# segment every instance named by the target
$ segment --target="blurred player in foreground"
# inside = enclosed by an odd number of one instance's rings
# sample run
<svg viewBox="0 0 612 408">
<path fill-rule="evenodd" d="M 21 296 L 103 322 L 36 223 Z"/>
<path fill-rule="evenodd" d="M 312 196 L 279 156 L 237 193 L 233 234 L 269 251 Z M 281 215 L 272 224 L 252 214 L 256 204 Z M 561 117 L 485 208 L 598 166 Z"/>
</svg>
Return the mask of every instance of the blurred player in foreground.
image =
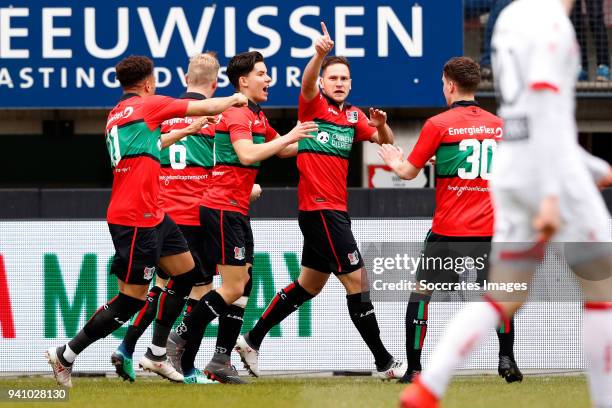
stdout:
<svg viewBox="0 0 612 408">
<path fill-rule="evenodd" d="M 445 100 L 450 109 L 427 120 L 414 148 L 405 161 L 402 149 L 383 144 L 378 153 L 389 167 L 402 179 L 413 179 L 435 154 L 436 164 L 436 208 L 431 229 L 428 233 L 423 251 L 425 259 L 470 258 L 474 260 L 480 259 L 482 268 L 477 268 L 476 280 L 481 286 L 487 277 L 494 220 L 493 207 L 489 192 L 488 181 L 491 177 L 491 167 L 495 159 L 497 144 L 502 135 L 502 119 L 480 108 L 475 99 L 475 93 L 480 82 L 480 66 L 468 57 L 455 57 L 445 64 L 442 77 Z M 410 382 L 414 375 L 421 371 L 421 355 L 428 323 L 428 307 L 433 292 L 425 288 L 420 288 L 410 294 L 406 312 L 406 347 L 409 369 L 400 382 Z M 498 372 L 507 382 L 522 381 L 522 375 L 516 364 L 513 351 L 514 337 L 514 319 L 508 319 L 498 328 L 499 352 Z M 416 282 L 426 281 L 435 284 L 446 284 L 447 290 L 455 290 L 452 286 L 458 282 L 459 275 L 453 270 L 442 270 L 421 266 L 416 273 Z"/>
<path fill-rule="evenodd" d="M 316 138 L 301 140 L 299 144 L 297 162 L 300 178 L 298 187 L 299 223 L 304 239 L 300 277 L 276 295 L 253 329 L 239 338 L 236 347 L 248 371 L 255 376 L 259 376 L 258 363 L 259 349 L 264 338 L 271 328 L 280 323 L 301 305 L 320 293 L 333 272 L 346 289 L 349 316 L 374 357 L 378 376 L 385 379 L 402 377 L 406 370 L 406 364 L 394 359 L 382 343 L 379 328 L 370 298 L 368 283 L 361 278 L 365 276 L 362 258 L 351 230 L 351 223 L 347 210 L 347 186 L 348 160 L 354 143 L 364 141 L 379 143 L 393 143 L 393 134 L 386 122 L 386 112 L 371 108 L 369 120 L 361 110 L 346 102 L 351 86 L 349 62 L 346 58 L 336 56 L 326 57 L 335 45 L 322 22 L 323 35 L 315 41 L 315 53 L 304 70 L 298 110 L 299 121 L 314 121 L 319 128 Z"/>
<path fill-rule="evenodd" d="M 242 106 L 248 103 L 244 95 L 236 94 L 230 97 L 196 101 L 184 100 L 155 95 L 156 84 L 152 62 L 149 58 L 140 56 L 128 56 L 116 65 L 117 78 L 121 85 L 124 93 L 119 103 L 110 111 L 106 126 L 106 141 L 114 174 L 111 199 L 108 210 L 107 221 L 116 252 L 111 267 L 111 273 L 117 276 L 120 293 L 96 311 L 78 334 L 64 346 L 47 349 L 46 357 L 53 370 L 57 383 L 63 386 L 72 387 L 71 372 L 76 356 L 91 344 L 113 332 L 127 321 L 144 306 L 150 283 L 158 266 L 175 279 L 174 290 L 177 296 L 184 297 L 189 294 L 197 271 L 186 241 L 174 221 L 163 212 L 159 204 L 159 183 L 161 140 L 161 125 L 165 120 L 177 117 L 215 115 L 234 105 Z M 173 381 L 182 381 L 183 377 L 167 363 L 165 353 L 153 353 L 144 356 L 140 363 L 144 368 L 149 369 Z"/>
<path fill-rule="evenodd" d="M 596 187 L 611 184 L 612 172 L 607 163 L 588 154 L 578 145 L 575 115 L 575 86 L 579 55 L 574 30 L 568 17 L 574 0 L 518 0 L 503 11 L 497 23 L 493 40 L 496 87 L 501 98 L 500 115 L 505 121 L 504 139 L 499 148 L 491 182 L 496 218 L 491 280 L 500 283 L 529 282 L 543 256 L 546 242 L 553 240 L 564 244 L 565 258 L 578 278 L 584 297 L 584 350 L 592 404 L 596 407 L 612 407 L 612 263 L 608 225 L 610 216 Z M 438 407 L 455 368 L 500 320 L 512 316 L 525 301 L 528 291 L 519 291 L 511 294 L 502 290 L 488 293 L 481 302 L 472 303 L 456 315 L 434 352 L 429 364 L 415 382 L 403 392 L 400 403 L 402 407 Z"/>
</svg>

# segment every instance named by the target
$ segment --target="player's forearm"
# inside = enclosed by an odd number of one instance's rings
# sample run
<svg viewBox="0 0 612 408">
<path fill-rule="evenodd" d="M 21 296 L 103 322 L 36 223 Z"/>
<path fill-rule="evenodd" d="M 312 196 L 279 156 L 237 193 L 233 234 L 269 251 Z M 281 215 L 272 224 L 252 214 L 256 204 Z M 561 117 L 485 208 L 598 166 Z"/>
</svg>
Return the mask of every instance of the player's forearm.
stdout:
<svg viewBox="0 0 612 408">
<path fill-rule="evenodd" d="M 287 158 L 294 157 L 297 155 L 298 151 L 298 144 L 299 143 L 295 142 L 287 146 L 277 153 L 277 156 L 281 158 Z"/>
<path fill-rule="evenodd" d="M 301 91 L 304 96 L 307 100 L 310 100 L 316 96 L 318 92 L 318 84 L 317 84 L 319 75 L 324 58 L 317 53 L 315 53 L 306 66 L 302 75 L 302 87 Z"/>
<path fill-rule="evenodd" d="M 269 158 L 270 157 L 277 154 L 286 147 L 292 143 L 287 137 L 278 137 L 271 141 L 261 144 L 253 144 L 244 149 L 235 149 L 241 164 L 249 166 Z"/>
<path fill-rule="evenodd" d="M 160 138 L 161 140 L 161 149 L 167 148 L 178 141 L 187 136 L 189 136 L 189 132 L 182 129 L 180 130 L 176 130 L 172 132 L 168 133 L 162 134 Z"/>
<path fill-rule="evenodd" d="M 596 183 L 597 183 L 608 175 L 610 171 L 610 164 L 604 160 L 600 158 L 594 156 L 589 153 L 580 146 L 581 155 L 582 159 L 593 178 Z"/>
<path fill-rule="evenodd" d="M 407 180 L 411 180 L 415 178 L 419 173 L 421 169 L 414 167 L 411 163 L 405 160 L 391 166 L 390 166 L 392 170 L 396 175 L 402 179 Z"/>
<path fill-rule="evenodd" d="M 385 144 L 394 144 L 394 136 L 393 132 L 389 126 L 385 123 L 377 129 L 377 135 L 375 139 L 373 141 L 378 144 L 380 145 Z"/>
<path fill-rule="evenodd" d="M 234 95 L 229 97 L 221 97 L 195 101 L 190 101 L 188 105 L 186 116 L 208 116 L 220 114 L 238 102 Z"/>
</svg>

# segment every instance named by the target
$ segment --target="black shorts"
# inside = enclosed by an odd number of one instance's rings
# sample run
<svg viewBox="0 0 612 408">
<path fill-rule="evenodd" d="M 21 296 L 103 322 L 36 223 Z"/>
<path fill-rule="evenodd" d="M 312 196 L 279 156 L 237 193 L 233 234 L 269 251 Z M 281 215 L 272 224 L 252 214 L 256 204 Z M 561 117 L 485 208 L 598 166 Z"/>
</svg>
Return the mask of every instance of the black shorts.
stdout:
<svg viewBox="0 0 612 408">
<path fill-rule="evenodd" d="M 190 251 L 188 245 L 180 230 L 169 216 L 165 215 L 161 223 L 153 227 L 137 227 L 109 224 L 109 229 L 113 242 L 116 251 L 112 261 L 110 272 L 126 283 L 146 285 L 153 279 L 160 257 L 174 255 Z"/>
<path fill-rule="evenodd" d="M 198 272 L 195 279 L 194 286 L 202 286 L 212 283 L 216 270 L 216 264 L 207 263 L 206 258 L 204 255 L 204 241 L 202 228 L 199 226 L 178 225 L 187 242 Z"/>
<path fill-rule="evenodd" d="M 200 226 L 184 225 L 177 224 L 187 243 L 190 251 L 194 260 L 197 273 L 195 279 L 194 286 L 201 286 L 209 284 L 213 282 L 213 278 L 216 272 L 216 265 L 206 265 L 204 256 L 202 231 Z M 158 265 L 156 272 L 158 277 L 165 280 L 167 280 L 171 277 Z"/>
<path fill-rule="evenodd" d="M 356 242 L 351 230 L 351 221 L 347 212 L 332 210 L 319 210 L 315 211 L 300 211 L 298 221 L 304 240 L 301 265 L 325 273 L 333 273 L 337 275 L 353 272 L 363 267 L 363 261 Z"/>
<path fill-rule="evenodd" d="M 471 269 L 476 269 L 476 282 L 483 283 L 488 274 L 489 266 L 489 259 L 492 237 L 484 237 L 480 236 L 468 237 L 445 236 L 436 234 L 430 230 L 427 235 L 422 253 L 422 258 L 416 275 L 417 281 L 425 280 L 429 283 L 459 283 L 459 276 Z"/>
<path fill-rule="evenodd" d="M 200 206 L 200 221 L 203 240 L 204 262 L 208 265 L 226 265 L 241 266 L 253 263 L 254 251 L 254 242 L 249 217 L 238 212 L 214 209 L 202 206 Z"/>
</svg>

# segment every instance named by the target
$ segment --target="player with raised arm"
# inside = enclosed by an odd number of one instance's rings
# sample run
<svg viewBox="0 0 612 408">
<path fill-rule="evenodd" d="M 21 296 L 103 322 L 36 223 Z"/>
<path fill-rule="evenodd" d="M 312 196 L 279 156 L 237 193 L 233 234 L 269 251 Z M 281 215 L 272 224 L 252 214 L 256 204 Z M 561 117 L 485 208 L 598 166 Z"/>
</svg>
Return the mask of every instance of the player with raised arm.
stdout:
<svg viewBox="0 0 612 408">
<path fill-rule="evenodd" d="M 502 12 L 497 22 L 493 38 L 493 66 L 500 103 L 500 115 L 504 120 L 504 138 L 498 149 L 491 184 L 496 217 L 491 274 L 491 282 L 507 284 L 529 283 L 544 254 L 545 244 L 550 240 L 563 243 L 564 256 L 580 283 L 584 297 L 583 331 L 586 368 L 592 405 L 596 407 L 612 407 L 612 261 L 608 223 L 610 215 L 596 187 L 612 184 L 612 170 L 609 164 L 586 153 L 578 144 L 575 116 L 575 85 L 579 62 L 579 52 L 573 27 L 568 17 L 574 0 L 516 0 Z M 401 397 L 401 407 L 438 407 L 455 368 L 500 320 L 512 316 L 527 298 L 527 291 L 510 292 L 490 290 L 482 301 L 471 303 L 456 315 L 438 344 L 428 365 Z"/>
<path fill-rule="evenodd" d="M 402 149 L 391 145 L 383 145 L 379 150 L 379 154 L 384 161 L 401 179 L 413 179 L 433 156 L 436 160 L 436 207 L 431 228 L 427 235 L 423 252 L 425 259 L 445 258 L 450 257 L 481 259 L 483 267 L 477 270 L 477 282 L 481 284 L 486 280 L 489 255 L 493 233 L 493 209 L 488 185 L 498 143 L 501 139 L 503 122 L 500 118 L 480 108 L 475 99 L 475 93 L 480 82 L 480 66 L 471 59 L 466 57 L 455 57 L 444 65 L 442 78 L 445 100 L 450 109 L 427 120 L 414 148 L 406 161 Z M 410 294 L 405 319 L 408 371 L 399 382 L 410 382 L 413 376 L 422 370 L 420 360 L 429 318 L 428 307 L 433 292 L 417 285 L 417 290 Z M 499 357 L 498 372 L 507 382 L 522 381 L 522 375 L 516 364 L 513 351 L 514 337 L 514 319 L 508 319 L 497 331 L 499 342 Z M 453 271 L 428 269 L 421 266 L 416 273 L 416 282 L 457 283 L 459 275 Z"/>
<path fill-rule="evenodd" d="M 78 334 L 64 346 L 47 349 L 46 356 L 59 385 L 72 387 L 71 374 L 75 357 L 91 344 L 113 332 L 127 321 L 144 306 L 149 286 L 158 265 L 175 280 L 175 291 L 178 296 L 188 296 L 196 272 L 194 262 L 184 238 L 173 220 L 162 212 L 158 202 L 161 139 L 161 123 L 168 119 L 183 116 L 199 116 L 219 114 L 234 105 L 243 106 L 248 102 L 242 94 L 236 94 L 230 97 L 196 101 L 183 100 L 155 95 L 156 84 L 151 59 L 141 56 L 129 56 L 120 61 L 116 67 L 117 78 L 121 85 L 124 93 L 119 103 L 110 111 L 106 126 L 106 140 L 114 175 L 111 198 L 107 215 L 110 232 L 116 252 L 111 267 L 111 273 L 118 277 L 119 293 L 93 315 Z M 182 381 L 183 377 L 166 360 L 166 356 L 162 354 L 143 358 L 141 366 L 173 381 Z"/>
<path fill-rule="evenodd" d="M 209 182 L 213 165 L 214 133 L 217 117 L 180 117 L 163 121 L 161 128 L 162 151 L 160 159 L 161 165 L 159 198 L 161 209 L 176 222 L 187 242 L 198 272 L 195 276 L 194 286 L 187 300 L 187 312 L 205 294 L 211 289 L 216 266 L 203 264 L 203 246 L 199 221 L 199 202 Z M 113 354 L 111 359 L 119 376 L 130 381 L 135 380 L 132 357 L 136 343 L 153 320 L 157 317 L 151 348 L 165 346 L 169 328 L 163 323 L 177 318 L 185 303 L 183 298 L 178 298 L 173 288 L 175 284 L 162 270 L 158 268 L 156 282 L 147 295 L 147 303 L 135 316 L 121 344 Z M 217 77 L 219 69 L 219 63 L 214 53 L 208 52 L 191 57 L 185 79 L 187 84 L 186 92 L 179 98 L 189 100 L 203 100 L 213 96 L 217 88 Z M 226 331 L 228 326 L 233 327 L 237 321 L 240 328 L 242 321 L 237 314 L 232 320 L 222 319 L 219 330 Z M 172 350 L 168 349 L 168 359 L 172 362 Z M 256 195 L 260 189 L 257 184 Z"/>
<path fill-rule="evenodd" d="M 300 176 L 298 188 L 299 212 L 299 225 L 304 237 L 300 276 L 297 280 L 281 290 L 274 298 L 253 329 L 238 339 L 236 348 L 249 372 L 255 376 L 259 376 L 258 363 L 259 349 L 264 338 L 270 329 L 281 322 L 301 305 L 319 294 L 333 272 L 346 289 L 347 304 L 351 320 L 374 356 L 378 376 L 384 378 L 399 378 L 406 372 L 406 364 L 395 360 L 386 349 L 380 338 L 380 332 L 369 293 L 367 282 L 362 281 L 364 264 L 350 227 L 351 223 L 347 210 L 347 186 L 348 160 L 353 144 L 357 142 L 393 143 L 393 134 L 386 122 L 386 113 L 377 109 L 370 109 L 370 119 L 359 109 L 348 103 L 347 99 L 351 86 L 349 63 L 346 58 L 327 55 L 335 45 L 322 22 L 323 35 L 315 41 L 315 53 L 304 70 L 298 111 L 299 121 L 315 121 L 320 129 L 315 138 L 300 140 L 297 163 Z"/>
<path fill-rule="evenodd" d="M 271 80 L 262 56 L 258 51 L 240 53 L 231 59 L 227 68 L 227 75 L 234 88 L 249 98 L 248 106 L 229 109 L 223 113 L 215 131 L 215 165 L 211 182 L 201 201 L 200 220 L 204 241 L 205 262 L 216 265 L 222 278 L 222 287 L 210 291 L 193 307 L 189 318 L 185 319 L 177 332 L 183 340 L 181 360 L 181 365 L 186 383 L 200 383 L 206 377 L 193 365 L 206 327 L 215 318 L 235 313 L 238 308 L 244 309 L 250 293 L 254 243 L 248 215 L 249 198 L 261 161 L 273 156 L 288 157 L 297 154 L 297 142 L 302 139 L 313 137 L 309 134 L 317 131 L 317 125 L 309 120 L 300 123 L 286 135 L 280 136 L 270 125 L 260 105 L 267 100 Z M 206 375 L 212 379 L 229 383 L 244 383 L 231 363 L 229 354 L 217 350 L 205 370 Z M 235 344 L 240 328 L 237 332 L 219 332 L 219 336 L 228 336 L 222 343 Z"/>
</svg>

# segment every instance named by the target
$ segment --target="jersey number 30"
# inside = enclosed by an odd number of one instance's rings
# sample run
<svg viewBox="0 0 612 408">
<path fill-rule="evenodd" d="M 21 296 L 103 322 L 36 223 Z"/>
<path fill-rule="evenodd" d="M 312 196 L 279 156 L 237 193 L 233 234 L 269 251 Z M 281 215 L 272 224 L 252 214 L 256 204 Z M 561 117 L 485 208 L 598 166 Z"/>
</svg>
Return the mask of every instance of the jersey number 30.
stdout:
<svg viewBox="0 0 612 408">
<path fill-rule="evenodd" d="M 459 145 L 459 150 L 464 151 L 468 151 L 468 147 L 472 149 L 472 153 L 466 158 L 467 163 L 471 164 L 471 168 L 468 172 L 465 167 L 463 167 L 458 169 L 458 176 L 462 179 L 474 179 L 479 176 L 485 180 L 491 180 L 491 175 L 490 164 L 492 163 L 497 149 L 497 142 L 492 139 L 485 139 L 481 141 L 474 139 L 463 139 Z"/>
</svg>

